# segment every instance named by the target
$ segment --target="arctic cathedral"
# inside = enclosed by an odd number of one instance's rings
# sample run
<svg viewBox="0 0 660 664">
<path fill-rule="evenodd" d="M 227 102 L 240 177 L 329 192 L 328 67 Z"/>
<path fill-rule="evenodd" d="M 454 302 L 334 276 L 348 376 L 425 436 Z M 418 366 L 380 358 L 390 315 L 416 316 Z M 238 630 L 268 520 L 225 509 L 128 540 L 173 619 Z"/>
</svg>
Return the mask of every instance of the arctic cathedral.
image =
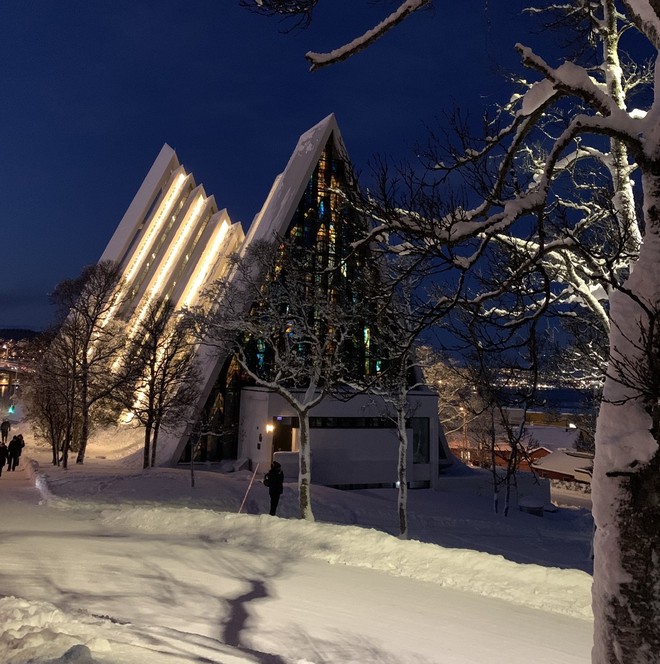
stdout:
<svg viewBox="0 0 660 664">
<path fill-rule="evenodd" d="M 229 255 L 244 252 L 254 241 L 288 237 L 310 248 L 324 266 L 339 265 L 346 256 L 358 223 L 365 223 L 343 204 L 342 192 L 353 186 L 346 171 L 347 155 L 334 115 L 330 115 L 301 136 L 283 172 L 276 177 L 268 196 L 245 236 L 240 223 L 232 223 L 228 215 L 180 163 L 173 149 L 165 145 L 154 162 L 100 259 L 118 262 L 122 268 L 124 289 L 119 309 L 113 314 L 127 323 L 129 337 L 135 335 L 150 304 L 157 299 L 169 299 L 176 309 L 196 305 L 206 286 L 227 273 Z M 297 470 L 298 421 L 292 408 L 280 395 L 242 380 L 236 360 L 201 346 L 197 353 L 202 372 L 197 417 L 203 417 L 222 433 L 194 441 L 198 460 L 212 462 L 233 460 L 239 465 L 267 467 L 275 455 L 291 478 Z M 312 475 L 315 483 L 344 488 L 389 487 L 396 483 L 398 446 L 397 437 L 385 405 L 360 394 L 347 402 L 327 397 L 311 412 L 312 442 Z M 410 394 L 412 416 L 408 422 L 410 486 L 434 487 L 440 473 L 451 463 L 437 413 L 437 394 L 426 388 L 415 388 Z M 192 427 L 183 423 L 180 429 L 161 433 L 158 454 L 158 465 L 173 465 L 190 459 Z M 367 373 L 374 371 L 368 328 L 365 328 L 358 359 Z"/>
</svg>

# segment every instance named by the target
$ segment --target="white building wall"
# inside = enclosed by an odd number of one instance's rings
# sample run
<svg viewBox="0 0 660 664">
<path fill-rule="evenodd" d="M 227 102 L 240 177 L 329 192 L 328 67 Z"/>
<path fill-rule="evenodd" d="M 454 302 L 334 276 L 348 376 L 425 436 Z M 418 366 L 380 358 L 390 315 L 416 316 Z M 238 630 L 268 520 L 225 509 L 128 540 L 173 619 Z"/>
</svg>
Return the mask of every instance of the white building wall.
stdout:
<svg viewBox="0 0 660 664">
<path fill-rule="evenodd" d="M 330 485 L 392 484 L 397 481 L 398 441 L 395 428 L 315 428 L 311 429 L 312 484 Z M 238 457 L 250 459 L 253 466 L 258 463 L 261 468 L 269 468 L 272 459 L 273 433 L 265 429 L 277 417 L 297 417 L 296 412 L 284 398 L 263 388 L 254 387 L 242 389 L 238 452 Z M 423 482 L 435 488 L 439 472 L 439 426 L 437 414 L 437 395 L 430 391 L 410 396 L 414 417 L 428 418 L 430 463 L 413 463 L 412 444 L 413 436 L 412 429 L 408 430 L 409 449 L 408 456 L 408 476 L 410 482 Z M 360 395 L 347 402 L 328 398 L 310 412 L 310 417 L 382 417 L 386 415 L 385 403 L 374 403 L 373 398 L 365 395 Z M 297 451 L 296 436 L 298 429 L 293 428 L 293 451 Z"/>
<path fill-rule="evenodd" d="M 270 396 L 266 391 L 243 389 L 241 395 L 238 449 L 238 458 L 249 458 L 253 464 L 259 463 L 261 467 L 266 469 L 270 467 L 271 457 L 272 434 L 266 432 L 266 425 L 272 421 L 272 416 L 269 416 Z"/>
</svg>

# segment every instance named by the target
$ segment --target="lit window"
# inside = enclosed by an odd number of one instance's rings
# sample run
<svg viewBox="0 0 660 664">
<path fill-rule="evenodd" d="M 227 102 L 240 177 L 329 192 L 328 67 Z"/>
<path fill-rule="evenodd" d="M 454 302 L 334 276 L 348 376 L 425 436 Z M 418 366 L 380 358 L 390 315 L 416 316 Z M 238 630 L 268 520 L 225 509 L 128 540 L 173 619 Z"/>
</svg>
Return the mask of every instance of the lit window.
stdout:
<svg viewBox="0 0 660 664">
<path fill-rule="evenodd" d="M 265 361 L 265 353 L 266 347 L 264 339 L 258 339 L 256 344 L 257 350 L 256 357 L 258 369 L 263 369 Z"/>
</svg>

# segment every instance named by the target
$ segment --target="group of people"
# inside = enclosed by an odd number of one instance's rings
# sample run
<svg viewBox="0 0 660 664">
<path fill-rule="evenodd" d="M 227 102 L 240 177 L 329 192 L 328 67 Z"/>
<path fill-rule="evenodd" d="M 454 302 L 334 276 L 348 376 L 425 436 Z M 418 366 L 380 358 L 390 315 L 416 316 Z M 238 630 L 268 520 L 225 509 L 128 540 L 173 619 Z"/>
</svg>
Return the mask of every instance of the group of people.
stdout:
<svg viewBox="0 0 660 664">
<path fill-rule="evenodd" d="M 6 463 L 8 466 L 8 471 L 13 471 L 18 467 L 21 454 L 25 444 L 22 434 L 15 435 L 7 445 L 8 434 L 11 429 L 10 422 L 6 419 L 0 423 L 0 477 Z"/>
</svg>

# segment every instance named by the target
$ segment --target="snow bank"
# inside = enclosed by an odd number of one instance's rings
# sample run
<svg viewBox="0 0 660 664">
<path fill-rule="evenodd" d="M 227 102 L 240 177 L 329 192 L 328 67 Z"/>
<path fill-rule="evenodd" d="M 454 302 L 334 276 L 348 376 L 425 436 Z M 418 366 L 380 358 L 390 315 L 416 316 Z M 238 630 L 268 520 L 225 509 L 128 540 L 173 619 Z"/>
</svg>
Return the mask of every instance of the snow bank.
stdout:
<svg viewBox="0 0 660 664">
<path fill-rule="evenodd" d="M 501 557 L 464 549 L 451 549 L 416 541 L 406 541 L 372 529 L 286 519 L 274 519 L 267 515 L 232 514 L 183 508 L 127 506 L 104 510 L 101 517 L 105 526 L 114 529 L 130 529 L 154 534 L 163 532 L 191 537 L 205 534 L 212 541 L 230 542 L 233 546 L 248 545 L 258 542 L 259 546 L 282 551 L 289 557 L 309 557 L 333 564 L 366 568 L 505 600 L 519 605 L 588 620 L 592 619 L 591 602 L 591 576 L 579 570 L 566 570 L 514 563 Z"/>
</svg>

